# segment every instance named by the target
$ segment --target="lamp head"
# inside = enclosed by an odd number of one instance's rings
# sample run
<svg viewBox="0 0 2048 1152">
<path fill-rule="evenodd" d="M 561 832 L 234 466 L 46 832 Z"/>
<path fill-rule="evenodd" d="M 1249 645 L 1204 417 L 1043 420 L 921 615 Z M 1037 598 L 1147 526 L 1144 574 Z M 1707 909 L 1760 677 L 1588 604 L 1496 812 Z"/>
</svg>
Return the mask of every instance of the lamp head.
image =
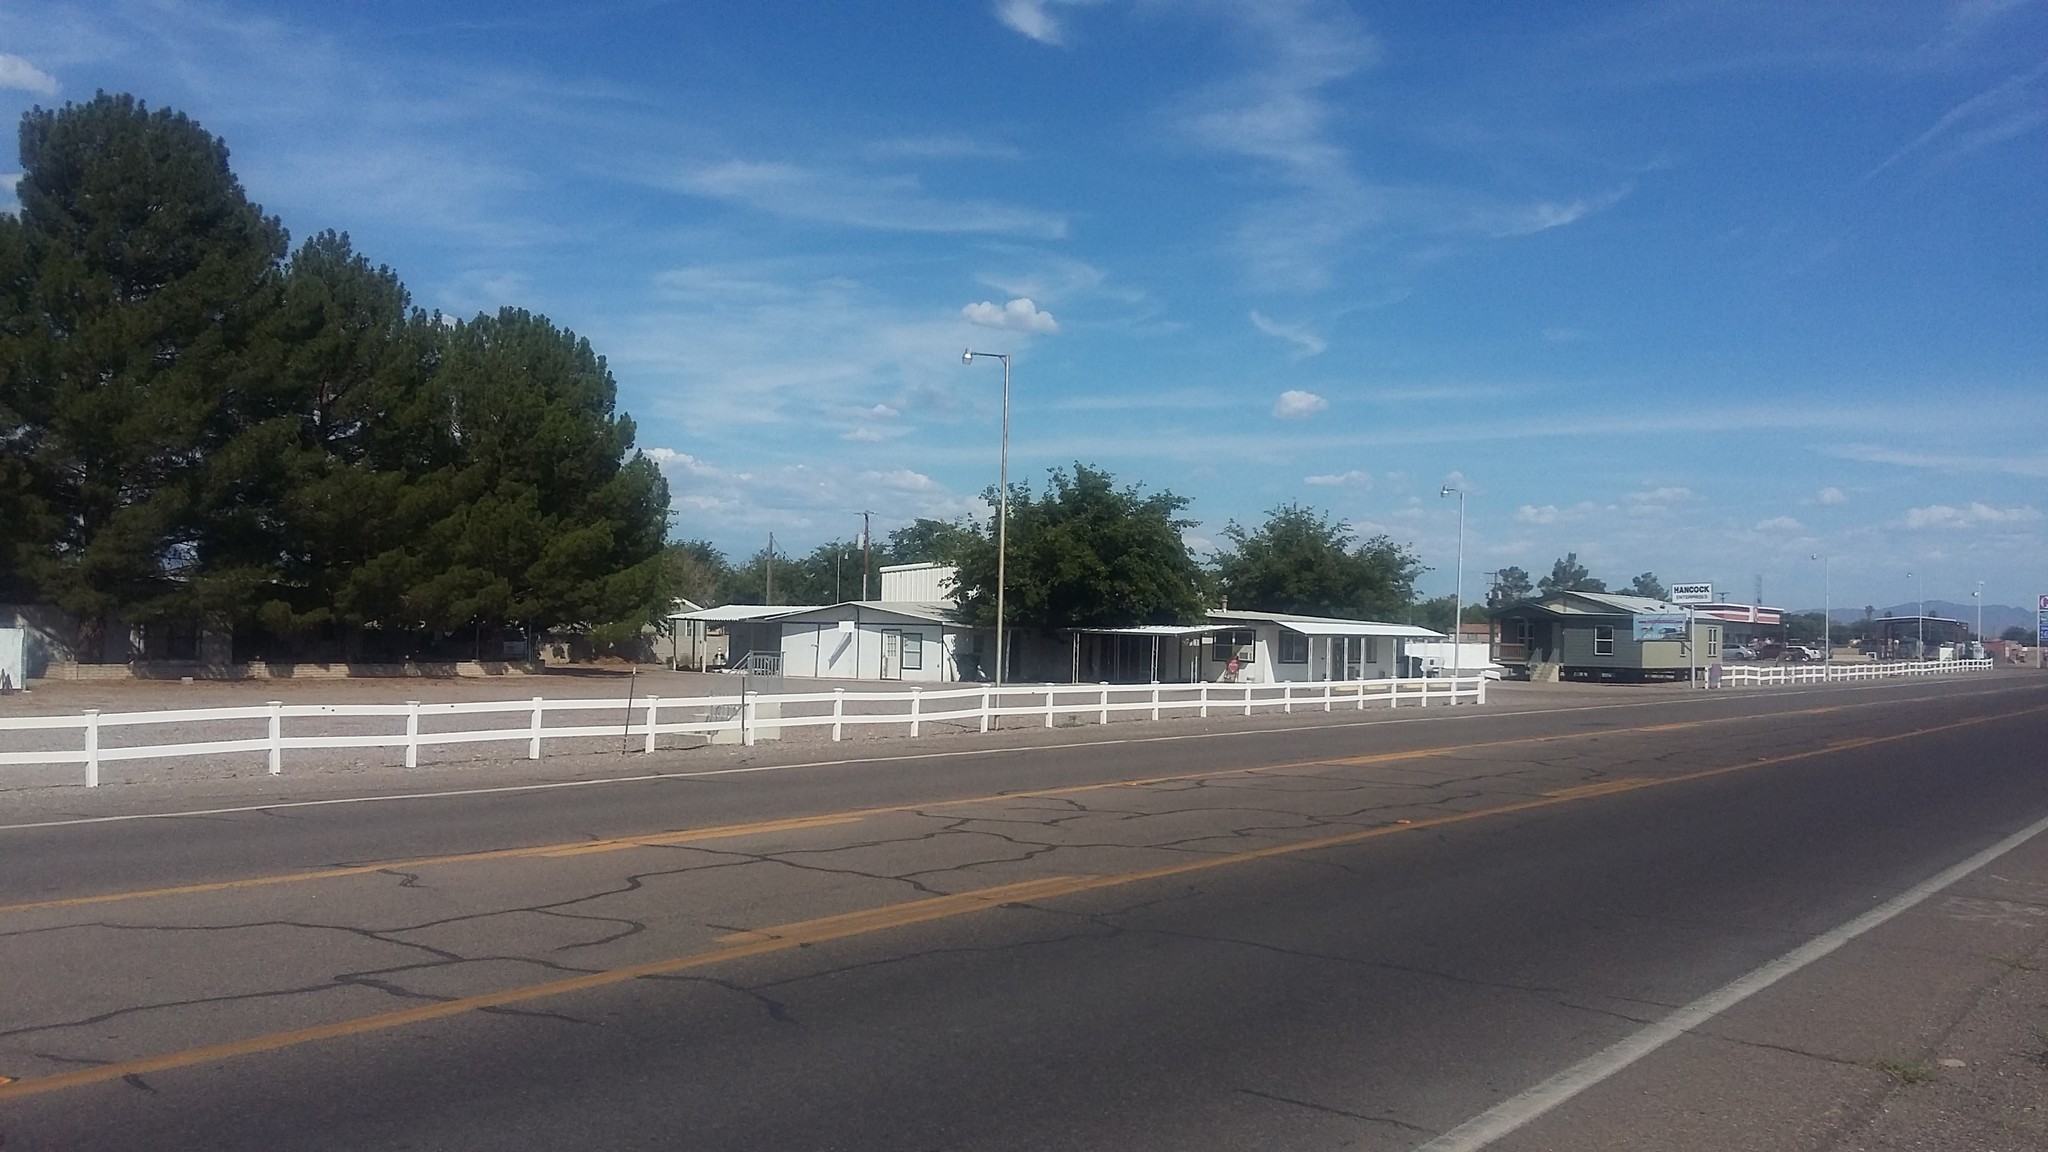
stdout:
<svg viewBox="0 0 2048 1152">
<path fill-rule="evenodd" d="M 971 365 L 973 354 L 971 348 L 963 351 L 962 362 L 966 365 Z"/>
</svg>

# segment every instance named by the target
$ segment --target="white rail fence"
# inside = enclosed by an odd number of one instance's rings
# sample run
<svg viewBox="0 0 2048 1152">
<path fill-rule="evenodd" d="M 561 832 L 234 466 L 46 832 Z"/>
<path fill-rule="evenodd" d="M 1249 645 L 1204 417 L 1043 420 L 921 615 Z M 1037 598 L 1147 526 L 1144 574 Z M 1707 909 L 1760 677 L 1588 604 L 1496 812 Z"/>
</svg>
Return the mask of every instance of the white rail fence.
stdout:
<svg viewBox="0 0 2048 1152">
<path fill-rule="evenodd" d="M 1830 664 L 1824 663 L 1724 666 L 1722 686 L 1767 686 L 1949 674 L 1992 670 L 1995 662 L 1986 659 L 1852 664 Z"/>
<path fill-rule="evenodd" d="M 402 747 L 405 767 L 418 767 L 421 747 L 471 743 L 524 743 L 527 759 L 539 760 L 546 741 L 604 739 L 652 753 L 662 736 L 693 736 L 750 746 L 796 728 L 828 729 L 831 741 L 843 740 L 849 728 L 896 726 L 914 737 L 933 724 L 989 731 L 1005 717 L 1024 717 L 1051 729 L 1064 717 L 1107 724 L 1114 713 L 1156 720 L 1170 715 L 1244 715 L 1279 712 L 1485 703 L 1486 680 L 1473 677 L 1266 684 L 1016 685 L 888 691 L 833 690 L 807 693 L 744 693 L 722 696 L 548 699 L 537 697 L 521 701 L 327 705 L 268 702 L 264 705 L 122 713 L 87 710 L 78 715 L 0 717 L 0 767 L 83 764 L 87 788 L 99 786 L 102 763 L 205 756 L 265 755 L 270 775 L 281 774 L 287 751 Z M 117 738 L 133 729 L 233 725 L 261 735 L 146 744 Z M 9 750 L 26 733 L 79 733 L 72 747 Z M 384 730 L 318 734 L 303 732 L 314 720 Z M 508 714 L 521 718 L 516 726 L 477 728 L 451 726 Z M 363 723 L 382 720 L 402 720 L 400 726 Z M 57 742 L 46 735 L 26 742 Z"/>
</svg>

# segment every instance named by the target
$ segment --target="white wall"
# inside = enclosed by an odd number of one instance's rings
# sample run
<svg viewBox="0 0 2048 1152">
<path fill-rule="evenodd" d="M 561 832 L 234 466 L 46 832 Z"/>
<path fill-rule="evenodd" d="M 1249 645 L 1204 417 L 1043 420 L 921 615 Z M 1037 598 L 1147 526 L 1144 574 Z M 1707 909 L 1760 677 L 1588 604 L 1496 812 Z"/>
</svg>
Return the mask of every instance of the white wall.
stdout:
<svg viewBox="0 0 2048 1152">
<path fill-rule="evenodd" d="M 1255 660 L 1241 667 L 1238 682 L 1248 683 L 1314 682 L 1342 678 L 1345 668 L 1344 637 L 1308 636 L 1309 656 L 1307 663 L 1282 663 L 1277 660 L 1281 627 L 1275 624 L 1249 625 L 1255 635 Z M 1367 679 L 1396 677 L 1401 674 L 1399 659 L 1404 641 L 1394 636 L 1351 638 L 1361 649 L 1360 677 Z M 1209 649 L 1204 646 L 1201 678 L 1217 683 L 1226 678 L 1226 664 L 1207 660 Z M 1483 662 L 1486 645 L 1478 644 L 1479 660 Z M 1412 653 L 1417 642 L 1407 642 Z"/>
<path fill-rule="evenodd" d="M 954 603 L 956 595 L 953 584 L 957 576 L 957 567 L 934 563 L 885 566 L 881 568 L 878 595 L 880 601 L 902 603 Z"/>
<path fill-rule="evenodd" d="M 1452 645 L 1448 640 L 1440 641 L 1414 640 L 1408 642 L 1406 651 L 1409 655 L 1437 662 L 1447 675 L 1453 665 L 1453 654 Z M 1466 670 L 1486 668 L 1491 665 L 1490 642 L 1466 640 L 1457 645 L 1457 667 Z"/>
<path fill-rule="evenodd" d="M 884 632 L 899 631 L 904 638 L 921 638 L 921 667 L 901 669 L 886 679 L 920 683 L 955 682 L 958 673 L 953 654 L 959 642 L 959 634 L 950 634 L 938 623 L 863 621 L 851 630 L 843 630 L 838 622 L 784 624 L 782 653 L 784 676 L 881 680 L 885 649 Z"/>
</svg>

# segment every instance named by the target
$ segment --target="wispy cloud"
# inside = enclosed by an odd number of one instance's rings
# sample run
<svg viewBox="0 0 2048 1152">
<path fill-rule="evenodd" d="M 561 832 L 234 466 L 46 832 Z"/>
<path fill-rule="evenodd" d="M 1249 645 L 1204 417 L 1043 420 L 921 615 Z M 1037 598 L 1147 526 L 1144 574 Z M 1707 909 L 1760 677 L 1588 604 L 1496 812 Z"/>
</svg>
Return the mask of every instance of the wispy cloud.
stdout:
<svg viewBox="0 0 2048 1152">
<path fill-rule="evenodd" d="M 1868 180 L 1919 154 L 1941 145 L 1938 161 L 1949 162 L 2048 124 L 2048 101 L 2041 90 L 2044 78 L 2048 78 L 2048 59 L 2025 72 L 2016 74 L 1950 108 L 1934 124 L 1869 171 L 1864 178 Z"/>
<path fill-rule="evenodd" d="M 1787 516 L 1778 516 L 1761 520 L 1754 525 L 1754 531 L 1769 533 L 1778 533 L 1797 532 L 1803 530 L 1803 524 L 1797 519 Z"/>
<path fill-rule="evenodd" d="M 1995 525 L 2008 525 L 2040 521 L 2044 515 L 2032 506 L 2000 508 L 1978 502 L 1972 502 L 1962 506 L 1934 505 L 1909 509 L 1901 522 L 1908 528 L 1932 528 L 1961 529 Z"/>
<path fill-rule="evenodd" d="M 1562 201 L 1546 201 L 1510 208 L 1486 207 L 1475 213 L 1472 224 L 1475 229 L 1497 238 L 1525 236 L 1572 224 L 1616 205 L 1632 191 L 1632 185 L 1625 185 L 1594 196 Z"/>
<path fill-rule="evenodd" d="M 1290 389 L 1281 393 L 1273 409 L 1273 415 L 1279 419 L 1299 420 L 1328 409 L 1328 401 L 1318 394 L 1304 390 Z"/>
<path fill-rule="evenodd" d="M 906 468 L 866 469 L 840 462 L 816 461 L 738 468 L 660 445 L 645 450 L 669 481 L 672 507 L 680 514 L 691 534 L 754 535 L 772 530 L 790 539 L 848 537 L 858 530 L 863 510 L 875 512 L 878 533 L 921 516 L 944 519 L 985 514 L 985 507 L 978 497 L 960 495 L 922 472 Z"/>
<path fill-rule="evenodd" d="M 1867 444 L 1847 444 L 1830 447 L 1827 452 L 1840 458 L 1864 462 L 1956 473 L 1989 472 L 2026 477 L 2048 477 L 2048 452 L 2029 456 L 1993 455 L 1970 452 L 1950 453 L 1912 451 Z"/>
<path fill-rule="evenodd" d="M 1313 486 L 1353 486 L 1363 489 L 1371 489 L 1373 482 L 1371 475 L 1363 471 L 1354 469 L 1340 473 L 1305 476 L 1304 483 Z"/>
<path fill-rule="evenodd" d="M 983 200 L 949 200 L 928 195 L 915 175 L 876 175 L 811 168 L 787 162 L 731 160 L 686 171 L 672 182 L 677 190 L 782 216 L 814 222 L 890 231 L 938 233 L 980 233 L 1057 239 L 1067 234 L 1067 222 L 1062 215 Z"/>
<path fill-rule="evenodd" d="M 1053 333 L 1058 331 L 1058 323 L 1051 313 L 1039 309 L 1030 298 L 1016 298 L 1003 305 L 997 305 L 989 301 L 970 303 L 961 309 L 961 316 L 970 323 L 980 326 L 1032 333 Z"/>
<path fill-rule="evenodd" d="M 41 96 L 54 96 L 60 91 L 57 80 L 22 57 L 0 52 L 0 88 L 23 90 Z"/>
<path fill-rule="evenodd" d="M 1013 145 L 956 135 L 930 135 L 892 138 L 871 143 L 862 150 L 868 156 L 879 160 L 958 159 L 1013 160 L 1022 158 L 1023 152 Z"/>
<path fill-rule="evenodd" d="M 1815 496 L 1815 503 L 1824 506 L 1838 506 L 1848 503 L 1848 498 L 1846 494 L 1840 487 L 1829 486 L 1821 489 Z"/>
<path fill-rule="evenodd" d="M 1250 321 L 1260 332 L 1296 345 L 1293 359 L 1299 360 L 1318 355 L 1327 350 L 1327 342 L 1304 326 L 1282 323 L 1253 310 L 1249 314 Z"/>
<path fill-rule="evenodd" d="M 1057 7 L 1086 5 L 1096 0 L 998 0 L 993 9 L 998 20 L 1015 31 L 1037 42 L 1051 46 L 1059 46 L 1065 43 L 1065 30 L 1052 10 Z"/>
</svg>

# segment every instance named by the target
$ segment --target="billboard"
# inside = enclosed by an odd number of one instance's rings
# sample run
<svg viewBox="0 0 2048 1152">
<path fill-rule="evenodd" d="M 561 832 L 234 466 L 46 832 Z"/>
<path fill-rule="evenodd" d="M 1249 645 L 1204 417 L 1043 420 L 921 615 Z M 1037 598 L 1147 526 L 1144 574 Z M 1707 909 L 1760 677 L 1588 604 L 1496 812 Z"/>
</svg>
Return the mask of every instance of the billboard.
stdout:
<svg viewBox="0 0 2048 1152">
<path fill-rule="evenodd" d="M 1688 613 L 1638 613 L 1633 618 L 1633 638 L 1638 641 L 1653 640 L 1683 640 L 1686 636 L 1689 617 Z"/>
<path fill-rule="evenodd" d="M 1667 598 L 1669 602 L 1681 604 L 1710 603 L 1715 601 L 1713 585 L 1709 583 L 1682 583 L 1672 585 Z"/>
</svg>

